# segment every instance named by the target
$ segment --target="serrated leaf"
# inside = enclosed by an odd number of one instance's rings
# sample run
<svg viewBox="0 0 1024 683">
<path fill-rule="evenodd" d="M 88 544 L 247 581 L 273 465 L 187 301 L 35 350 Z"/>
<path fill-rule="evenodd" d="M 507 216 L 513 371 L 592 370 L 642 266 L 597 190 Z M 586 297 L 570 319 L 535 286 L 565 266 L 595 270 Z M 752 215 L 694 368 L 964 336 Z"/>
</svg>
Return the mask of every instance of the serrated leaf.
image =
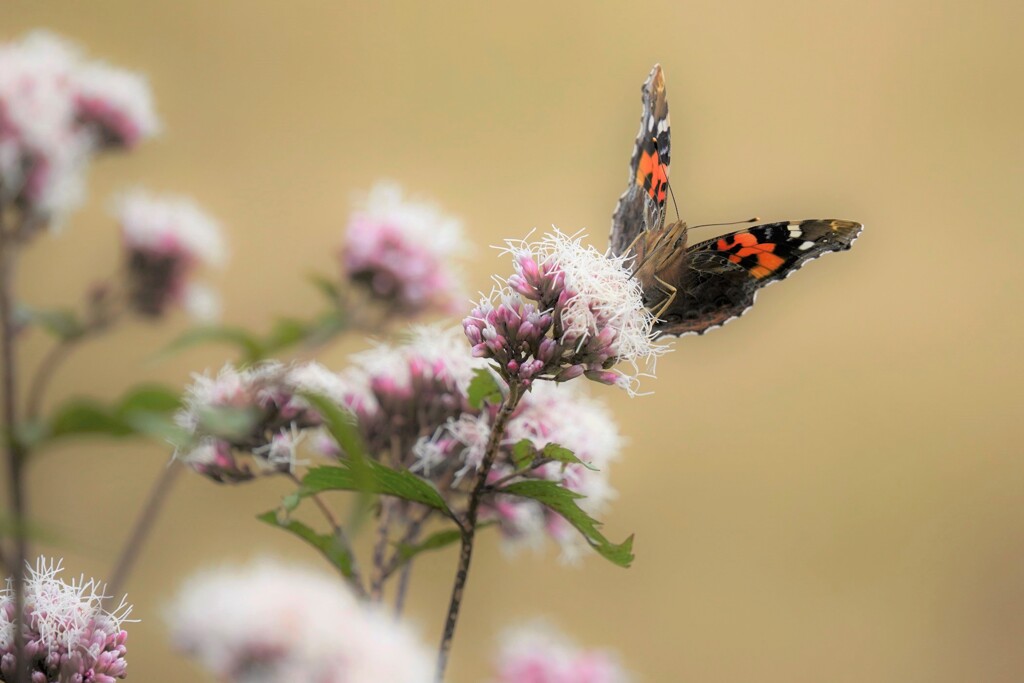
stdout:
<svg viewBox="0 0 1024 683">
<path fill-rule="evenodd" d="M 582 534 L 585 540 L 601 555 L 618 566 L 629 567 L 634 557 L 632 550 L 633 536 L 628 537 L 624 542 L 617 544 L 610 542 L 599 530 L 600 523 L 579 507 L 575 501 L 584 497 L 559 485 L 555 482 L 537 480 L 516 482 L 501 488 L 500 493 L 528 498 L 536 501 L 560 515 Z"/>
<path fill-rule="evenodd" d="M 437 510 L 450 517 L 453 515 L 441 495 L 425 480 L 407 471 L 395 470 L 373 461 L 366 461 L 366 479 L 359 478 L 350 468 L 342 466 L 322 466 L 311 469 L 303 479 L 303 495 L 333 490 L 362 491 L 391 496 L 422 504 Z"/>
<path fill-rule="evenodd" d="M 497 404 L 502 400 L 502 392 L 497 380 L 492 372 L 486 368 L 479 368 L 474 371 L 472 380 L 469 385 L 467 395 L 470 406 L 476 409 L 481 409 L 485 402 Z"/>
<path fill-rule="evenodd" d="M 440 549 L 460 541 L 462 536 L 460 530 L 456 529 L 448 529 L 433 533 L 420 543 L 410 544 L 400 544 L 398 548 L 399 566 L 406 563 L 420 553 Z"/>
<path fill-rule="evenodd" d="M 160 352 L 157 356 L 166 356 L 200 344 L 209 343 L 224 343 L 236 347 L 243 355 L 244 363 L 254 363 L 264 358 L 266 354 L 262 343 L 257 336 L 239 327 L 210 325 L 192 328 L 180 336 Z"/>
<path fill-rule="evenodd" d="M 599 471 L 595 467 L 588 463 L 581 460 L 569 449 L 555 443 L 549 443 L 541 450 L 541 457 L 564 464 L 579 464 L 592 471 Z"/>
<path fill-rule="evenodd" d="M 270 525 L 284 530 L 299 538 L 316 549 L 336 568 L 347 578 L 352 578 L 352 558 L 338 538 L 332 534 L 321 534 L 305 524 L 296 520 L 280 518 L 276 509 L 257 516 L 257 519 Z"/>
<path fill-rule="evenodd" d="M 512 454 L 513 463 L 516 469 L 523 469 L 533 462 L 537 454 L 537 450 L 530 439 L 524 438 L 514 444 Z"/>
</svg>

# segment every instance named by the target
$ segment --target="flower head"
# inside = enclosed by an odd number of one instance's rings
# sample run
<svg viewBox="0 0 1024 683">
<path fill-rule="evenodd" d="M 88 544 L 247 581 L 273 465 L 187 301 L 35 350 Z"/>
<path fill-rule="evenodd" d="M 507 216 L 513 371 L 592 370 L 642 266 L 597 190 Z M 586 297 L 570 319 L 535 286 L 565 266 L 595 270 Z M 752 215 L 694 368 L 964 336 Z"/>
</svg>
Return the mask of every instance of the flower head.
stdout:
<svg viewBox="0 0 1024 683">
<path fill-rule="evenodd" d="M 460 279 L 450 261 L 465 250 L 460 221 L 443 214 L 432 204 L 403 199 L 400 187 L 389 183 L 380 183 L 374 187 L 361 207 L 351 215 L 341 256 L 343 271 L 348 280 L 398 312 L 415 314 L 431 309 L 443 312 L 453 312 L 463 297 Z"/>
<path fill-rule="evenodd" d="M 580 649 L 551 627 L 541 623 L 524 626 L 506 633 L 503 638 L 497 665 L 498 674 L 496 683 L 628 683 L 630 676 L 621 668 L 613 654 L 604 651 Z"/>
<path fill-rule="evenodd" d="M 169 611 L 168 619 L 176 645 L 197 658 L 212 673 L 231 683 L 291 683 L 299 680 L 314 683 L 426 683 L 432 680 L 431 658 L 409 629 L 386 614 L 358 601 L 336 577 L 265 561 L 249 567 L 225 568 L 198 575 L 188 581 Z"/>
<path fill-rule="evenodd" d="M 27 224 L 34 227 L 60 217 L 77 206 L 83 196 L 84 174 L 89 160 L 96 152 L 117 147 L 131 147 L 156 132 L 158 126 L 147 85 L 141 77 L 85 59 L 75 46 L 49 33 L 36 31 L 20 41 L 0 45 L 0 185 L 3 191 L 2 201 L 11 201 L 33 219 Z"/>
<path fill-rule="evenodd" d="M 111 683 L 126 676 L 125 647 L 127 633 L 121 628 L 132 609 L 122 600 L 113 613 L 103 608 L 103 585 L 83 577 L 69 582 L 59 577 L 63 570 L 61 562 L 39 558 L 35 567 L 29 566 L 25 584 L 25 600 L 22 626 L 32 683 L 63 683 L 71 681 L 94 683 Z M 6 587 L 0 593 L 0 681 L 14 681 L 16 666 L 14 645 L 15 611 L 13 582 L 9 578 Z"/>
<path fill-rule="evenodd" d="M 528 384 L 539 378 L 563 381 L 582 375 L 600 382 L 631 388 L 642 367 L 668 348 L 654 343 L 653 316 L 644 305 L 641 287 L 625 266 L 623 258 L 606 256 L 581 240 L 556 231 L 536 242 L 510 241 L 505 251 L 513 256 L 515 272 L 505 285 L 483 298 L 462 324 L 477 356 L 494 360 L 505 377 Z M 611 369 L 619 362 L 633 367 L 631 375 Z"/>
<path fill-rule="evenodd" d="M 220 226 L 189 199 L 174 197 L 158 197 L 142 191 L 135 191 L 122 197 L 116 208 L 124 246 L 130 299 L 134 309 L 143 315 L 160 316 L 174 302 L 196 310 L 202 305 L 195 299 L 209 296 L 207 290 L 188 281 L 198 265 L 222 266 L 227 256 Z"/>
<path fill-rule="evenodd" d="M 342 398 L 345 388 L 340 378 L 322 366 L 313 362 L 289 366 L 278 362 L 268 361 L 243 370 L 227 364 L 217 375 L 195 375 L 193 384 L 186 390 L 185 405 L 176 416 L 176 422 L 188 432 L 188 439 L 178 445 L 177 457 L 202 474 L 221 482 L 247 481 L 260 473 L 289 472 L 297 465 L 297 447 L 308 430 L 320 428 L 322 420 L 306 399 L 305 394 L 318 394 L 338 400 Z M 236 457 L 236 451 L 250 455 L 257 468 L 256 472 Z"/>
</svg>

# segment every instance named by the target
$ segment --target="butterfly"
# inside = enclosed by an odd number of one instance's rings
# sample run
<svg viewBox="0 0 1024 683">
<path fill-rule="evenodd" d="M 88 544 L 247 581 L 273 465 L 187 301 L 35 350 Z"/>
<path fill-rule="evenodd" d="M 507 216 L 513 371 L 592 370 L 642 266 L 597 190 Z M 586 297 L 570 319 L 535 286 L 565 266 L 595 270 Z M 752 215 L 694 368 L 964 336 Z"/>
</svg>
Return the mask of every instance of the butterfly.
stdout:
<svg viewBox="0 0 1024 683">
<path fill-rule="evenodd" d="M 644 303 L 656 316 L 654 331 L 658 336 L 700 334 L 741 316 L 753 305 L 758 289 L 787 277 L 809 261 L 831 252 L 849 249 L 864 227 L 858 222 L 833 219 L 814 219 L 760 224 L 690 246 L 687 242 L 687 223 L 678 221 L 666 225 L 665 217 L 670 163 L 670 124 L 663 69 L 656 64 L 642 87 L 643 113 L 631 159 L 629 184 L 615 208 L 609 241 L 612 255 L 629 257 L 632 269 L 644 292 Z"/>
</svg>

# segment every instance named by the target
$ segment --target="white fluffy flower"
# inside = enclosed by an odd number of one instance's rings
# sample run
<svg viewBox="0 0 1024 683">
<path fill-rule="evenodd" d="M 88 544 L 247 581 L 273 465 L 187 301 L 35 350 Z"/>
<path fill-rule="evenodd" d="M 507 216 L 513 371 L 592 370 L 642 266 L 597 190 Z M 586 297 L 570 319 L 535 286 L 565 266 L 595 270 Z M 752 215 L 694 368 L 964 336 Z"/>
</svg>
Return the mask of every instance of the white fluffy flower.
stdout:
<svg viewBox="0 0 1024 683">
<path fill-rule="evenodd" d="M 628 683 L 631 677 L 618 663 L 614 655 L 605 651 L 581 649 L 549 625 L 541 622 L 524 625 L 503 634 L 497 666 L 497 683 Z"/>
<path fill-rule="evenodd" d="M 124 241 L 128 249 L 186 258 L 212 266 L 222 266 L 226 259 L 226 247 L 220 225 L 189 198 L 174 196 L 159 196 L 143 190 L 134 190 L 122 196 L 117 202 L 116 212 Z"/>
<path fill-rule="evenodd" d="M 391 616 L 358 601 L 337 577 L 264 561 L 249 567 L 224 568 L 197 575 L 187 582 L 167 615 L 177 646 L 195 656 L 210 672 L 232 683 L 420 683 L 432 681 L 432 658 L 407 627 L 395 621 Z"/>
<path fill-rule="evenodd" d="M 61 562 L 39 558 L 35 567 L 28 567 L 24 590 L 25 598 L 22 627 L 33 681 L 93 681 L 97 683 L 112 683 L 116 679 L 125 677 L 126 664 L 124 658 L 127 635 L 122 627 L 132 609 L 123 599 L 111 613 L 103 607 L 105 598 L 103 585 L 83 577 L 66 581 L 59 576 L 63 570 Z M 14 642 L 15 612 L 13 582 L 9 578 L 0 595 L 0 680 L 13 681 L 15 666 Z"/>
<path fill-rule="evenodd" d="M 528 259 L 538 264 L 548 264 L 564 274 L 564 287 L 573 294 L 560 313 L 565 336 L 583 341 L 597 334 L 606 327 L 613 327 L 618 332 L 610 347 L 619 360 L 634 363 L 651 360 L 666 350 L 666 346 L 655 344 L 652 328 L 655 321 L 653 314 L 644 306 L 642 289 L 639 282 L 633 277 L 624 257 L 608 255 L 583 242 L 583 235 L 569 236 L 556 229 L 534 242 L 508 240 L 506 251 L 514 257 L 517 269 L 521 275 L 522 264 Z"/>
</svg>

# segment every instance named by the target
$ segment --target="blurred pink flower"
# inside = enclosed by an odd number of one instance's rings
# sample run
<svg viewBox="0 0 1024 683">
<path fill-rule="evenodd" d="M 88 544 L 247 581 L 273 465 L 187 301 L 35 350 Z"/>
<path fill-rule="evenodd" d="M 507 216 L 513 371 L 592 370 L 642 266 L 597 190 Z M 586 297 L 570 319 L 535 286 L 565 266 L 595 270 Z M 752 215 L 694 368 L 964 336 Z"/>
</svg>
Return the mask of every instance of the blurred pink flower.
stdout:
<svg viewBox="0 0 1024 683">
<path fill-rule="evenodd" d="M 613 654 L 604 651 L 580 649 L 551 627 L 541 623 L 535 623 L 507 632 L 503 637 L 497 664 L 497 678 L 495 683 L 628 683 L 631 677 L 621 668 Z"/>
<path fill-rule="evenodd" d="M 66 582 L 58 576 L 63 570 L 61 562 L 39 558 L 34 568 L 29 567 L 26 579 L 23 630 L 32 683 L 65 683 L 77 681 L 84 683 L 110 683 L 126 677 L 125 646 L 127 634 L 121 627 L 133 608 L 122 599 L 117 608 L 110 612 L 104 609 L 103 585 L 83 578 Z M 13 681 L 16 667 L 14 648 L 14 594 L 12 582 L 8 579 L 6 588 L 0 591 L 0 680 Z"/>
<path fill-rule="evenodd" d="M 116 147 L 130 147 L 157 132 L 158 124 L 147 85 L 142 77 L 85 59 L 75 46 L 49 33 L 37 31 L 19 41 L 0 45 L 0 184 L 3 194 L 0 200 L 15 203 L 42 224 L 61 217 L 79 204 L 84 193 L 84 174 L 90 158 L 95 152 Z"/>
<path fill-rule="evenodd" d="M 341 255 L 342 268 L 347 279 L 396 311 L 408 314 L 419 314 L 429 311 L 451 313 L 457 310 L 464 297 L 461 282 L 452 262 L 467 250 L 459 221 L 444 214 L 432 204 L 404 199 L 400 187 L 389 183 L 379 183 L 370 192 L 363 205 L 351 215 Z"/>
<path fill-rule="evenodd" d="M 226 259 L 226 250 L 220 226 L 189 199 L 170 196 L 161 197 L 137 190 L 120 197 L 116 209 L 124 247 L 130 301 L 136 311 L 147 316 L 160 316 L 173 304 L 180 304 L 196 314 L 216 312 L 216 304 L 206 301 L 213 294 L 207 289 L 189 281 L 198 265 L 221 267 Z"/>
<path fill-rule="evenodd" d="M 225 568 L 202 573 L 188 580 L 169 610 L 168 619 L 176 646 L 190 654 L 215 675 L 231 683 L 429 683 L 433 677 L 432 658 L 409 629 L 385 613 L 357 600 L 338 577 L 266 561 L 247 567 Z"/>
</svg>

